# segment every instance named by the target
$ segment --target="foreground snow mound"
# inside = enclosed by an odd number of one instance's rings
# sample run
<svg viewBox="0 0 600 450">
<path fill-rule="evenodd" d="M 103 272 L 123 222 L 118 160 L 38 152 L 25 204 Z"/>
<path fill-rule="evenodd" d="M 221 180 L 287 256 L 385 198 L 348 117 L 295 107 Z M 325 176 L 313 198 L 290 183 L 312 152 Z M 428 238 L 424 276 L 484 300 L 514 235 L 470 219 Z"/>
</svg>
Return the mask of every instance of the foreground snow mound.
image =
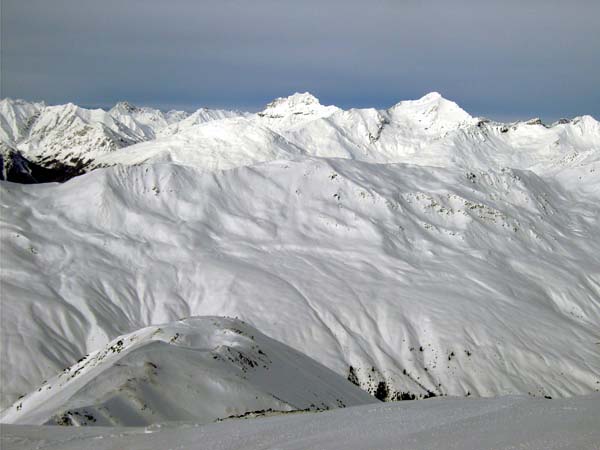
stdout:
<svg viewBox="0 0 600 450">
<path fill-rule="evenodd" d="M 239 450 L 269 449 L 292 450 L 302 449 L 345 450 L 426 449 L 497 450 L 531 449 L 536 450 L 598 450 L 600 439 L 598 424 L 600 414 L 600 397 L 596 395 L 557 400 L 532 399 L 516 397 L 489 399 L 434 399 L 418 402 L 408 402 L 368 405 L 317 413 L 309 413 L 245 420 L 229 420 L 221 423 L 198 426 L 185 425 L 165 427 L 127 428 L 74 428 L 3 425 L 0 434 L 3 448 L 14 450 L 40 449 L 75 450 L 90 448 L 97 450 L 123 448 L 131 450 L 160 450 L 169 448 Z"/>
<path fill-rule="evenodd" d="M 321 410 L 377 402 L 374 398 L 351 383 L 308 357 L 266 336 L 239 320 L 216 317 L 197 317 L 145 328 L 117 338 L 100 350 L 87 355 L 74 365 L 48 381 L 0 415 L 0 422 L 21 424 L 108 425 L 132 426 L 179 420 L 207 423 L 219 419 L 255 411 Z"/>
<path fill-rule="evenodd" d="M 600 202 L 597 191 L 575 194 L 554 178 L 543 178 L 529 171 L 511 170 L 490 171 L 372 164 L 340 159 L 304 159 L 269 163 L 215 173 L 169 164 L 98 170 L 60 185 L 19 185 L 0 182 L 2 205 L 0 283 L 2 291 L 1 340 L 2 400 L 5 407 L 75 361 L 119 336 L 149 325 L 196 315 L 238 316 L 270 336 L 302 352 L 384 400 L 435 395 L 497 395 L 515 393 L 554 397 L 590 393 L 600 388 L 598 343 L 600 283 Z M 589 178 L 574 181 L 595 184 L 591 173 Z"/>
</svg>

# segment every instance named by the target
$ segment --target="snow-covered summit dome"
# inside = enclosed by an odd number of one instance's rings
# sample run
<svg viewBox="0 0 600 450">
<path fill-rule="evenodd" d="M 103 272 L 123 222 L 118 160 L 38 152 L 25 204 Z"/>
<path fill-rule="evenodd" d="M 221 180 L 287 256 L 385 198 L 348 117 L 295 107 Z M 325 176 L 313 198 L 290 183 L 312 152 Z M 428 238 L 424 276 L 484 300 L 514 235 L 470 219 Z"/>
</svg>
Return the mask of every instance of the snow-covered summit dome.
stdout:
<svg viewBox="0 0 600 450">
<path fill-rule="evenodd" d="M 425 130 L 438 131 L 447 130 L 461 125 L 470 123 L 474 120 L 472 116 L 465 111 L 456 103 L 445 98 L 439 92 L 431 92 L 416 100 L 401 101 L 389 109 L 390 114 L 397 120 L 409 121 L 421 125 Z"/>
<path fill-rule="evenodd" d="M 323 116 L 323 113 L 332 113 L 338 109 L 334 106 L 325 106 L 321 104 L 318 98 L 308 92 L 296 93 L 287 97 L 280 97 L 267 104 L 265 108 L 259 115 L 264 117 L 279 118 L 291 115 L 310 115 Z"/>
<path fill-rule="evenodd" d="M 300 126 L 313 120 L 330 116 L 341 109 L 335 106 L 323 106 L 315 96 L 308 92 L 303 93 L 296 93 L 290 96 L 278 98 L 267 104 L 263 111 L 259 112 L 257 116 L 267 121 L 268 126 L 277 130 L 281 128 L 286 128 Z"/>
</svg>

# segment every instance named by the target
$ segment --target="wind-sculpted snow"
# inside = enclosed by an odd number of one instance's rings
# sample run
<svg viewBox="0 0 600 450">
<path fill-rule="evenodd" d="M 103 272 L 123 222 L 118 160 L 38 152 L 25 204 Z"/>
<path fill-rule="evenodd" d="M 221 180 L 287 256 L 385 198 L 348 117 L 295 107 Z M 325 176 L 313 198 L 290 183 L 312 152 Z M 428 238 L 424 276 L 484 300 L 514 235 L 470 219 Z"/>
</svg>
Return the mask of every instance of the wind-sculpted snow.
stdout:
<svg viewBox="0 0 600 450">
<path fill-rule="evenodd" d="M 175 121 L 163 128 L 158 131 L 158 137 L 162 137 L 171 136 L 187 130 L 198 125 L 211 121 L 237 117 L 243 117 L 248 115 L 248 113 L 238 111 L 220 110 L 202 108 L 180 120 Z"/>
<path fill-rule="evenodd" d="M 418 402 L 408 402 L 368 405 L 317 413 L 299 413 L 282 416 L 240 420 L 231 420 L 205 425 L 188 424 L 131 428 L 63 427 L 43 427 L 3 425 L 0 430 L 1 447 L 10 450 L 44 449 L 49 450 L 78 450 L 92 447 L 96 450 L 123 448 L 130 450 L 161 450 L 168 448 L 238 450 L 258 450 L 269 449 L 292 450 L 302 449 L 345 450 L 425 449 L 436 450 L 458 449 L 465 450 L 512 450 L 516 449 L 573 450 L 597 450 L 600 439 L 598 420 L 600 413 L 600 397 L 596 395 L 557 400 L 533 399 L 518 397 L 509 397 L 494 399 L 434 399 Z"/>
<path fill-rule="evenodd" d="M 187 118 L 189 114 L 183 111 L 170 111 L 166 113 L 156 109 L 145 107 L 138 107 L 127 102 L 119 102 L 107 112 L 114 118 L 118 120 L 136 133 L 141 138 L 145 140 L 154 139 L 161 130 L 171 125 Z"/>
<path fill-rule="evenodd" d="M 173 135 L 129 147 L 123 151 L 97 158 L 93 164 L 97 166 L 132 165 L 167 162 L 193 166 L 208 170 L 223 170 L 278 159 L 291 159 L 304 153 L 301 149 L 268 128 L 242 117 L 214 121 L 210 121 L 197 126 L 193 126 Z"/>
<path fill-rule="evenodd" d="M 215 317 L 195 317 L 172 323 L 148 327 L 114 339 L 103 348 L 83 357 L 74 365 L 46 381 L 29 395 L 19 400 L 0 415 L 1 423 L 113 426 L 137 426 L 169 421 L 194 421 L 198 423 L 209 423 L 219 419 L 261 412 L 314 411 L 378 402 L 374 398 L 345 379 L 306 356 L 265 336 L 257 330 L 238 320 Z"/>
<path fill-rule="evenodd" d="M 2 405 L 7 406 L 83 356 L 102 347 L 116 337 L 144 327 L 195 315 L 237 316 L 269 336 L 309 356 L 384 400 L 440 395 L 485 396 L 517 393 L 553 397 L 590 393 L 600 388 L 600 359 L 598 329 L 600 286 L 600 206 L 597 177 L 586 167 L 577 169 L 578 177 L 565 184 L 560 176 L 545 177 L 522 169 L 493 170 L 429 167 L 401 164 L 373 164 L 349 160 L 299 157 L 298 161 L 277 161 L 215 173 L 172 164 L 101 169 L 61 184 L 27 186 L 1 182 L 2 196 Z"/>
</svg>

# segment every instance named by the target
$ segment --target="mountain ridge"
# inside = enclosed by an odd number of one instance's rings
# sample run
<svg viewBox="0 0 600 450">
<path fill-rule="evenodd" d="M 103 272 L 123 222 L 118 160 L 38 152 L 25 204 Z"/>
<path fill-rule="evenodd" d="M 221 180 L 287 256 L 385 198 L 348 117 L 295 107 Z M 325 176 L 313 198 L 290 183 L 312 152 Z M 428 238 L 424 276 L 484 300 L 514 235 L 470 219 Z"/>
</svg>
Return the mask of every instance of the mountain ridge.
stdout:
<svg viewBox="0 0 600 450">
<path fill-rule="evenodd" d="M 455 103 L 433 91 L 416 100 L 401 101 L 387 109 L 379 110 L 371 108 L 343 110 L 334 106 L 324 106 L 309 92 L 276 99 L 257 114 L 201 108 L 192 114 L 180 112 L 165 113 L 148 107 L 137 107 L 126 102 L 120 102 L 107 112 L 102 110 L 86 110 L 70 104 L 56 107 L 4 99 L 0 111 L 1 137 L 3 142 L 26 159 L 47 168 L 74 167 L 76 174 L 103 167 L 132 161 L 136 164 L 169 160 L 184 164 L 204 166 L 195 149 L 210 147 L 224 158 L 249 146 L 254 153 L 259 143 L 263 155 L 278 155 L 271 138 L 265 137 L 265 141 L 245 142 L 243 138 L 249 129 L 231 130 L 226 119 L 240 117 L 258 129 L 265 127 L 308 154 L 316 156 L 348 158 L 383 163 L 409 162 L 424 165 L 446 166 L 450 164 L 486 166 L 496 158 L 502 160 L 498 166 L 530 168 L 522 163 L 532 151 L 550 150 L 534 157 L 538 164 L 553 153 L 549 162 L 556 166 L 556 160 L 574 160 L 600 145 L 600 124 L 590 115 L 557 122 L 549 126 L 536 119 L 522 122 L 504 123 L 472 117 Z M 210 122 L 224 124 L 223 134 L 231 133 L 242 136 L 233 143 L 205 140 L 193 131 Z M 229 157 L 228 163 L 208 162 L 207 170 L 235 167 L 265 160 L 264 156 L 255 159 L 250 155 L 237 162 Z M 149 157 L 128 157 L 138 151 L 130 146 L 141 143 L 145 153 L 157 155 L 156 160 Z M 472 150 L 480 146 L 489 149 L 485 158 L 478 161 Z M 18 128 L 28 134 L 15 143 L 9 136 L 19 136 Z M 170 156 L 177 147 L 177 156 Z M 185 138 L 186 133 L 194 138 Z"/>
</svg>

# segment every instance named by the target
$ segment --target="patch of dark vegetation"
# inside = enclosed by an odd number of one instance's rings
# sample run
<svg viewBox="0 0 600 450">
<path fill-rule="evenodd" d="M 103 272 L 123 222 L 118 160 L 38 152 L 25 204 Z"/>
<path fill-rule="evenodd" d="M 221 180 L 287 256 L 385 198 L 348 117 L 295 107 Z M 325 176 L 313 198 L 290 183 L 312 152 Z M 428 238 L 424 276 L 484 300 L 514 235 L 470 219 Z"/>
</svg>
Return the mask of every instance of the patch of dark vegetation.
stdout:
<svg viewBox="0 0 600 450">
<path fill-rule="evenodd" d="M 420 398 L 424 399 L 437 397 L 438 395 L 433 392 L 428 390 L 426 394 L 422 395 L 422 397 Z"/>
<path fill-rule="evenodd" d="M 230 419 L 239 419 L 252 418 L 271 415 L 277 415 L 292 414 L 312 412 L 327 410 L 330 408 L 328 407 L 322 409 L 311 403 L 311 406 L 307 408 L 302 409 L 298 409 L 290 411 L 280 410 L 275 410 L 271 408 L 266 409 L 262 410 L 249 411 L 245 413 L 238 415 L 232 415 L 221 419 L 217 419 L 216 422 L 224 421 Z"/>
<path fill-rule="evenodd" d="M 119 353 L 123 350 L 124 346 L 123 340 L 118 340 L 115 344 L 109 347 L 108 350 L 113 352 L 114 353 Z"/>
<path fill-rule="evenodd" d="M 357 386 L 360 386 L 360 383 L 357 375 L 353 366 L 349 366 L 349 372 L 347 378 L 350 382 Z"/>
<path fill-rule="evenodd" d="M 98 420 L 91 414 L 85 410 L 81 412 L 68 410 L 61 415 L 56 417 L 55 423 L 60 426 L 73 426 L 75 425 L 86 426 L 90 423 L 94 423 Z"/>
<path fill-rule="evenodd" d="M 56 424 L 60 426 L 72 426 L 74 425 L 71 416 L 67 415 L 68 414 L 63 414 L 63 415 L 56 419 Z"/>
<path fill-rule="evenodd" d="M 382 401 L 388 400 L 387 399 L 389 394 L 389 390 L 385 381 L 380 381 L 377 386 L 377 388 L 374 395 L 378 399 Z"/>
<path fill-rule="evenodd" d="M 416 398 L 415 394 L 408 392 L 397 392 L 391 397 L 390 401 L 398 401 L 415 400 Z"/>
</svg>

